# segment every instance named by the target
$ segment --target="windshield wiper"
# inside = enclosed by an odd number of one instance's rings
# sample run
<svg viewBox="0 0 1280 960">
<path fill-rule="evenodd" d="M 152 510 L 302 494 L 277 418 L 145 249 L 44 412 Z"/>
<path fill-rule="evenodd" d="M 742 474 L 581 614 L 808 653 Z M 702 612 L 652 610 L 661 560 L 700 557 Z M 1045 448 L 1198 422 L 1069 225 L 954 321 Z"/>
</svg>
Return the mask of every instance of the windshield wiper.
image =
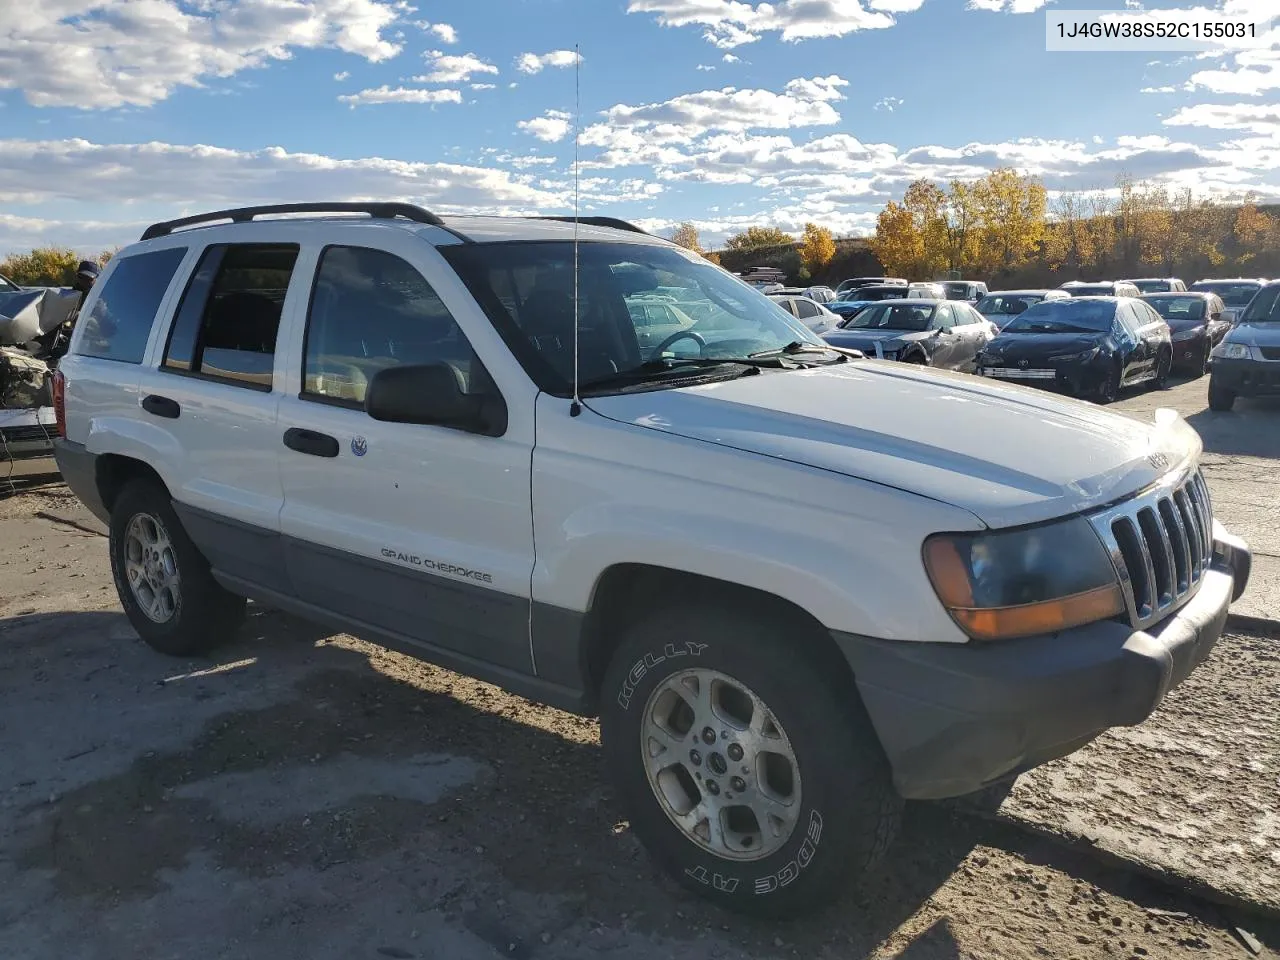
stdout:
<svg viewBox="0 0 1280 960">
<path fill-rule="evenodd" d="M 838 353 L 829 347 L 798 341 L 792 341 L 782 347 L 753 353 L 748 355 L 744 360 L 753 360 L 761 358 L 776 357 L 781 355 L 792 356 L 799 354 L 815 354 Z"/>
<path fill-rule="evenodd" d="M 661 380 L 667 374 L 688 367 L 696 368 L 739 367 L 738 371 L 732 371 L 734 377 L 758 373 L 761 367 L 775 365 L 740 359 L 698 358 L 653 358 L 629 369 L 591 379 L 580 384 L 579 390 L 589 390 Z"/>
</svg>

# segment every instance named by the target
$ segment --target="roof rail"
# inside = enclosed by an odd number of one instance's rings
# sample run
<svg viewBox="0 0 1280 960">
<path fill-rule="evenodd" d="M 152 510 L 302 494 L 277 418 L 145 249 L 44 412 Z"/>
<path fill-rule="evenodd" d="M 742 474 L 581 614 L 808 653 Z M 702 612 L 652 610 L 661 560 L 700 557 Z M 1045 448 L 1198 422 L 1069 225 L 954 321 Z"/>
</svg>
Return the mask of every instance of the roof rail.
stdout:
<svg viewBox="0 0 1280 960">
<path fill-rule="evenodd" d="M 591 226 L 612 228 L 647 235 L 648 232 L 633 224 L 617 218 L 602 216 L 589 216 L 576 218 L 572 216 L 535 216 L 528 219 L 536 219 L 572 223 L 576 219 L 578 223 Z"/>
<path fill-rule="evenodd" d="M 230 220 L 237 223 L 250 222 L 256 217 L 274 214 L 309 213 L 365 213 L 374 218 L 389 218 L 401 217 L 416 222 L 444 228 L 444 223 L 438 216 L 419 206 L 401 202 L 310 202 L 277 204 L 220 210 L 153 224 L 144 231 L 141 239 L 145 240 L 168 235 L 180 228 L 223 220 Z"/>
</svg>

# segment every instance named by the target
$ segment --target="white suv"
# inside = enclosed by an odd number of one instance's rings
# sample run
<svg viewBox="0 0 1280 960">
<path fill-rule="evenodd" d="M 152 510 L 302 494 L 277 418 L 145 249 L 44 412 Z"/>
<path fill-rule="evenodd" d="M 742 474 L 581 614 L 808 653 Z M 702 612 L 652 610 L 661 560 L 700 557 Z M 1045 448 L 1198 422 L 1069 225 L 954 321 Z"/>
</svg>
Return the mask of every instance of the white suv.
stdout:
<svg viewBox="0 0 1280 960">
<path fill-rule="evenodd" d="M 1249 549 L 1213 520 L 1195 432 L 1174 415 L 1150 425 L 1023 387 L 835 352 L 755 290 L 699 256 L 615 220 L 440 218 L 411 205 L 322 204 L 226 211 L 155 226 L 111 261 L 90 295 L 55 381 L 59 464 L 73 491 L 107 523 L 119 599 L 142 639 L 166 654 L 196 655 L 231 636 L 250 597 L 462 671 L 559 708 L 601 717 L 603 749 L 633 827 L 657 859 L 685 884 L 732 907 L 783 916 L 817 905 L 873 864 L 894 836 L 901 799 L 962 795 L 1074 750 L 1110 726 L 1137 724 L 1209 653 L 1249 575 Z M 690 323 L 642 349 L 629 305 L 675 291 Z M 262 219 L 263 215 L 358 211 L 369 215 Z"/>
</svg>

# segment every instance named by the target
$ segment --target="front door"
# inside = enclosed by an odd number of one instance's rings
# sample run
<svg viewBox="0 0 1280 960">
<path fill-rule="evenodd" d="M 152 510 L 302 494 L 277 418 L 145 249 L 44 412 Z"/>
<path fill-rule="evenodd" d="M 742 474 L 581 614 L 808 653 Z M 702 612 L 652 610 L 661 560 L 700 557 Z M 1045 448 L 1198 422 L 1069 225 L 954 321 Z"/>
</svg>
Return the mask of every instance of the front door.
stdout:
<svg viewBox="0 0 1280 960">
<path fill-rule="evenodd" d="M 332 245 L 316 252 L 314 282 L 301 342 L 291 345 L 295 377 L 281 404 L 276 442 L 285 496 L 281 519 L 290 578 L 297 596 L 305 602 L 408 641 L 525 674 L 532 672 L 528 624 L 533 551 L 530 470 L 534 412 L 529 398 L 507 396 L 508 424 L 503 436 L 488 436 L 440 426 L 384 422 L 371 419 L 362 406 L 370 382 L 380 370 L 398 365 L 450 364 L 467 391 L 478 392 L 491 382 L 488 369 L 457 319 L 459 303 L 473 324 L 481 315 L 436 250 L 410 234 L 387 231 L 372 244 L 364 232 L 353 236 L 351 245 Z"/>
</svg>

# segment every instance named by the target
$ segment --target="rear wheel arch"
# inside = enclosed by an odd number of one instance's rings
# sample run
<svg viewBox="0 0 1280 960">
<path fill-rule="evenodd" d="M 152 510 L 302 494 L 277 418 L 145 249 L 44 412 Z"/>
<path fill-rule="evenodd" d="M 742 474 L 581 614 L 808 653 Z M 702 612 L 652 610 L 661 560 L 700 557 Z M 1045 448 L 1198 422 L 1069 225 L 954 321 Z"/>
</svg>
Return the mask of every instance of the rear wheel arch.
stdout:
<svg viewBox="0 0 1280 960">
<path fill-rule="evenodd" d="M 108 511 L 112 510 L 121 491 L 134 479 L 144 479 L 152 481 L 168 491 L 168 487 L 155 469 L 145 462 L 132 457 L 116 454 L 104 454 L 97 457 L 95 465 L 95 472 L 97 488 L 103 504 Z"/>
<path fill-rule="evenodd" d="M 840 691 L 857 697 L 852 668 L 825 627 L 812 614 L 788 599 L 756 588 L 680 570 L 644 564 L 623 563 L 607 568 L 597 580 L 580 635 L 580 667 L 593 713 L 597 709 L 600 689 L 611 661 L 629 625 L 657 606 L 692 605 L 751 611 L 753 615 L 786 627 L 797 640 L 797 653 L 814 662 Z"/>
</svg>

